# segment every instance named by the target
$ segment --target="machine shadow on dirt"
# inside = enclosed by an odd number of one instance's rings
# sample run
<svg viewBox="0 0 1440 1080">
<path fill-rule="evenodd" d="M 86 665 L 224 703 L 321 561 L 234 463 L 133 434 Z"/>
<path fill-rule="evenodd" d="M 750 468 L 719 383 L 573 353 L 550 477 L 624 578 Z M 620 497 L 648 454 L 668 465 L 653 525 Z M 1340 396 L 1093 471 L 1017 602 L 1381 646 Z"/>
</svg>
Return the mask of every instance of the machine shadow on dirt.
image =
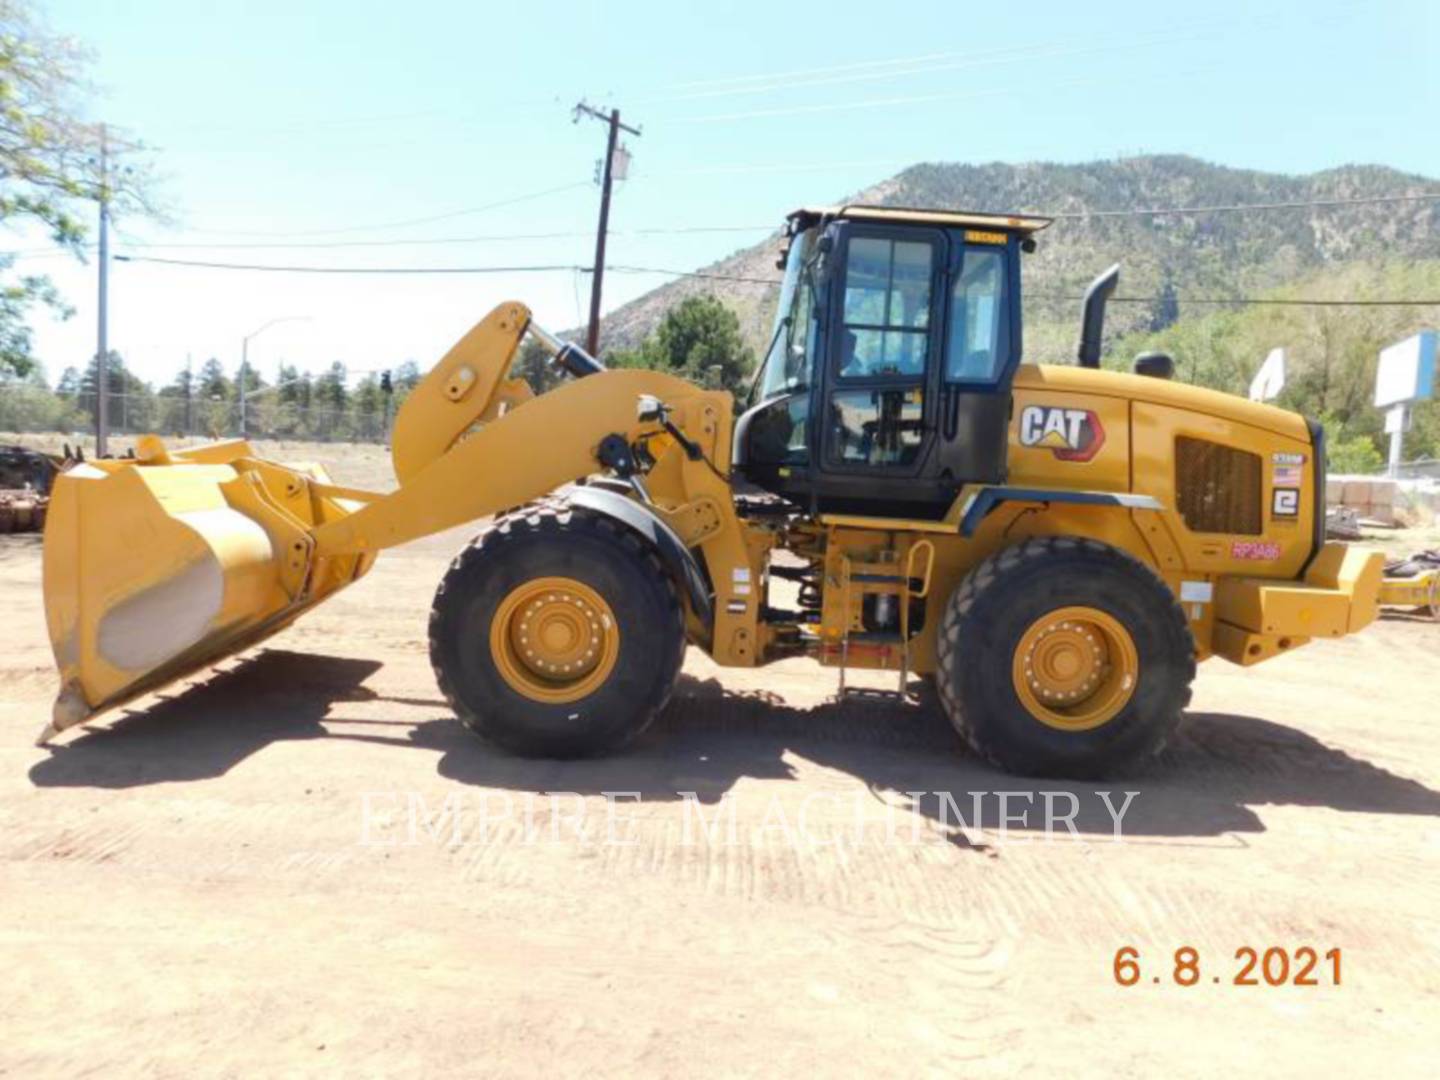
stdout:
<svg viewBox="0 0 1440 1080">
<path fill-rule="evenodd" d="M 949 830 L 956 844 L 969 844 L 944 811 L 947 793 L 971 827 L 972 792 L 1011 792 L 1013 813 L 1033 806 L 1029 828 L 1010 822 L 1009 832 L 1019 835 L 1042 828 L 1042 792 L 1074 794 L 1080 806 L 1074 827 L 1085 838 L 1102 841 L 1112 836 L 1113 820 L 1095 792 L 1139 791 L 1123 821 L 1126 838 L 1202 838 L 1265 831 L 1256 805 L 1314 806 L 1349 812 L 1440 816 L 1440 793 L 1327 745 L 1297 729 L 1240 714 L 1191 713 L 1173 746 L 1126 777 L 1104 782 L 1017 779 L 956 753 L 956 737 L 921 683 L 918 703 L 845 701 L 799 709 L 766 692 L 734 693 L 713 680 L 682 675 L 674 697 L 652 730 L 619 756 L 568 761 L 518 758 L 474 739 L 437 699 L 385 697 L 363 685 L 381 666 L 370 660 L 266 650 L 229 671 L 57 747 L 29 773 L 36 786 L 120 788 L 217 778 L 273 743 L 292 740 L 344 739 L 437 753 L 437 774 L 451 782 L 522 792 L 639 793 L 642 803 L 676 801 L 690 796 L 713 806 L 745 779 L 783 780 L 795 776 L 794 757 L 853 776 L 873 792 L 923 792 L 914 810 Z M 344 717 L 345 703 L 378 701 L 434 710 L 435 717 L 418 721 Z M 996 800 L 983 799 L 980 828 L 998 828 Z M 335 732 L 326 721 L 374 731 Z"/>
</svg>

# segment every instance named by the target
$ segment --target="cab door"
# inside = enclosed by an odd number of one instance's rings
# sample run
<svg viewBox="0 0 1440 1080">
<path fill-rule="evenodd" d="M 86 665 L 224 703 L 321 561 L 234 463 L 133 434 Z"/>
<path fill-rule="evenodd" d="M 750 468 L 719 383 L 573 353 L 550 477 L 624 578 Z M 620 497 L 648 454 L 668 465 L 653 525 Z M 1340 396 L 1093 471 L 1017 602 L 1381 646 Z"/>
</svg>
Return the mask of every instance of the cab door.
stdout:
<svg viewBox="0 0 1440 1080">
<path fill-rule="evenodd" d="M 937 297 L 947 256 L 948 240 L 944 231 L 912 228 L 894 229 L 848 224 L 841 229 L 840 258 L 834 272 L 826 366 L 819 423 L 821 469 L 830 478 L 826 486 L 837 495 L 851 488 L 861 495 L 860 485 L 837 482 L 844 476 L 862 477 L 873 495 L 878 481 L 903 499 L 907 490 L 903 480 L 920 476 L 934 441 L 936 407 L 933 400 L 935 332 L 939 316 Z"/>
<path fill-rule="evenodd" d="M 965 243 L 954 245 L 953 267 L 947 284 L 943 355 L 939 361 L 938 447 L 934 465 L 937 475 L 951 484 L 1003 482 L 1007 474 L 1008 430 L 1012 407 L 1012 385 L 1021 350 L 1018 267 L 1013 240 L 1003 234 L 984 234 L 987 243 L 973 243 L 968 233 Z"/>
</svg>

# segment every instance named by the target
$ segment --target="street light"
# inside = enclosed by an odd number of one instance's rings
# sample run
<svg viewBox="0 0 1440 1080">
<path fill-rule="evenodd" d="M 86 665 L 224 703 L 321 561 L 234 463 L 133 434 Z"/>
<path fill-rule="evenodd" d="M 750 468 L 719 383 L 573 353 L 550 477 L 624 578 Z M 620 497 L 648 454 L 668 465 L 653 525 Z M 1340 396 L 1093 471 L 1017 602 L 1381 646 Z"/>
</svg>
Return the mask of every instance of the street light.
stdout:
<svg viewBox="0 0 1440 1080">
<path fill-rule="evenodd" d="M 247 414 L 246 409 L 246 378 L 248 371 L 248 346 L 251 340 L 269 328 L 278 324 L 287 322 L 310 321 L 311 317 L 306 315 L 292 315 L 273 318 L 242 338 L 242 362 L 240 367 L 238 400 L 239 408 L 239 434 L 242 439 L 246 437 Z"/>
</svg>

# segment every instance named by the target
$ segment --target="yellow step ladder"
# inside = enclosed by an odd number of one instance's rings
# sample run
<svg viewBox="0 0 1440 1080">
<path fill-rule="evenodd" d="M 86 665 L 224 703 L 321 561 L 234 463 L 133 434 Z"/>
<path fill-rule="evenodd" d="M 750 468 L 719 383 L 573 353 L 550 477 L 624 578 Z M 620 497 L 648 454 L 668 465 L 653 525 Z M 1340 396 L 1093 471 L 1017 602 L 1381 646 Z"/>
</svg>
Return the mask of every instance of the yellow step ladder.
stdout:
<svg viewBox="0 0 1440 1080">
<path fill-rule="evenodd" d="M 898 687 L 894 693 L 869 691 L 859 692 L 860 696 L 908 697 L 909 645 L 914 636 L 910 624 L 912 601 L 925 599 L 929 593 L 935 558 L 934 544 L 929 540 L 921 539 L 911 544 L 906 553 L 902 568 L 897 558 L 866 562 L 854 560 L 848 555 L 842 555 L 840 563 L 840 589 L 842 608 L 838 697 L 843 700 L 851 693 L 845 684 L 851 644 L 887 649 L 896 648 L 899 656 Z M 892 596 L 898 606 L 896 631 L 855 630 L 853 600 L 864 595 Z"/>
</svg>

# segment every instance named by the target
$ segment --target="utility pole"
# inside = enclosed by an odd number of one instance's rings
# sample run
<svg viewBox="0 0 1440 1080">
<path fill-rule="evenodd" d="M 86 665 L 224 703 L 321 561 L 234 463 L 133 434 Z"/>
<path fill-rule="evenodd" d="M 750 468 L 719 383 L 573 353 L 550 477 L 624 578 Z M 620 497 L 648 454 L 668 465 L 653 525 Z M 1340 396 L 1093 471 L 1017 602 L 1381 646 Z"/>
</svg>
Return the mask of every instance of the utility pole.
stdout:
<svg viewBox="0 0 1440 1080">
<path fill-rule="evenodd" d="M 391 408 L 393 397 L 393 382 L 391 370 L 388 369 L 382 372 L 380 379 L 380 388 L 382 392 L 382 410 L 381 443 L 389 442 Z"/>
<path fill-rule="evenodd" d="M 98 296 L 96 382 L 96 457 L 108 454 L 109 412 L 108 282 L 111 259 L 109 237 L 112 202 L 114 198 L 112 158 L 118 149 L 121 154 L 141 149 L 140 145 L 122 140 L 114 140 L 106 124 L 102 123 L 95 128 L 99 151 L 98 159 L 90 159 L 90 164 L 98 167 L 98 182 L 95 196 L 99 206 L 98 251 Z M 120 170 L 123 175 L 132 171 L 129 167 Z"/>
<path fill-rule="evenodd" d="M 109 152 L 107 126 L 102 123 L 99 128 L 100 156 L 98 260 L 98 295 L 96 447 L 96 457 L 105 457 L 108 452 L 108 334 L 109 208 Z"/>
<path fill-rule="evenodd" d="M 601 184 L 602 192 L 594 262 L 586 350 L 593 357 L 599 356 L 600 313 L 608 220 L 619 131 L 623 130 L 637 137 L 641 135 L 640 129 L 621 123 L 619 109 L 612 109 L 608 114 L 582 101 L 574 107 L 573 118 L 576 123 L 584 114 L 608 124 L 607 150 L 603 163 Z"/>
<path fill-rule="evenodd" d="M 242 357 L 238 377 L 238 405 L 239 437 L 243 439 L 247 434 L 247 388 L 246 384 L 248 375 L 248 347 L 250 340 L 269 328 L 280 323 L 300 321 L 309 321 L 310 317 L 302 315 L 293 315 L 274 318 L 242 338 Z"/>
<path fill-rule="evenodd" d="M 248 368 L 248 346 L 251 335 L 242 339 L 242 357 L 238 377 L 238 434 L 241 439 L 246 438 L 247 430 L 247 389 L 246 385 Z"/>
</svg>

